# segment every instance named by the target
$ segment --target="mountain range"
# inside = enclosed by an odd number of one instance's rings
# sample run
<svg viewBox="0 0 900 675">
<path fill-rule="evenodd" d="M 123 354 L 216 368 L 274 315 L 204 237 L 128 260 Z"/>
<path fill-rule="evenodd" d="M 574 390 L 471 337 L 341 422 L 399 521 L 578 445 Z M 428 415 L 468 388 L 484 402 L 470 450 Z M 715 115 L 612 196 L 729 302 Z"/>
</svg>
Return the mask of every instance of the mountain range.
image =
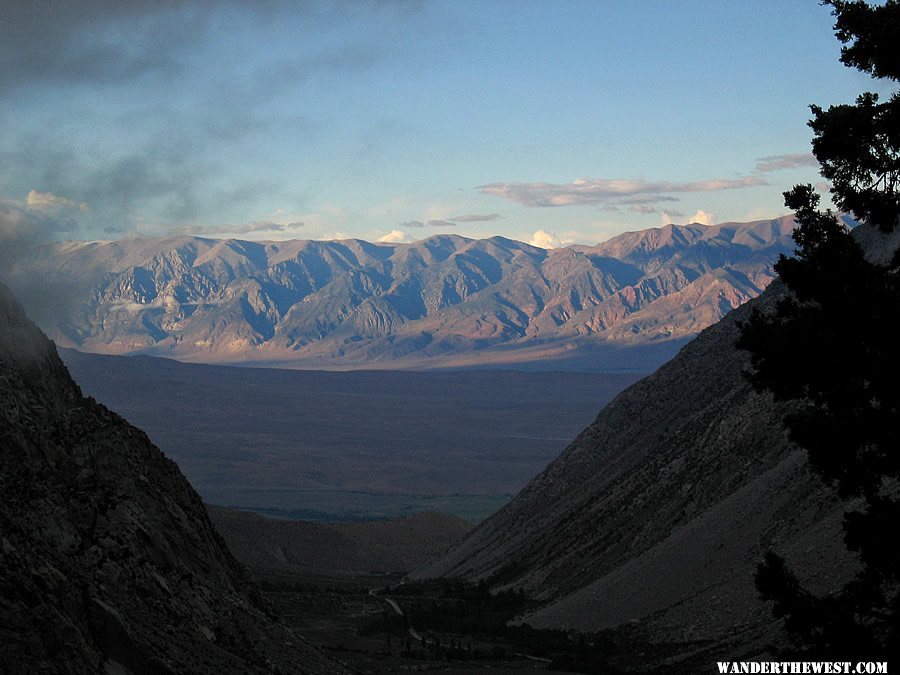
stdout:
<svg viewBox="0 0 900 675">
<path fill-rule="evenodd" d="M 270 365 L 307 368 L 426 368 L 530 364 L 534 367 L 649 370 L 670 358 L 685 341 L 735 307 L 758 295 L 773 278 L 772 262 L 792 249 L 793 218 L 789 216 L 774 220 L 714 225 L 674 225 L 622 234 L 600 244 L 546 250 L 501 237 L 476 240 L 454 235 L 437 235 L 412 244 L 369 243 L 363 240 L 258 242 L 191 237 L 139 238 L 106 242 L 56 242 L 39 246 L 10 272 L 10 285 L 25 299 L 54 306 L 50 312 L 34 307 L 49 335 L 61 345 L 97 353 L 162 355 L 189 361 Z"/>
</svg>

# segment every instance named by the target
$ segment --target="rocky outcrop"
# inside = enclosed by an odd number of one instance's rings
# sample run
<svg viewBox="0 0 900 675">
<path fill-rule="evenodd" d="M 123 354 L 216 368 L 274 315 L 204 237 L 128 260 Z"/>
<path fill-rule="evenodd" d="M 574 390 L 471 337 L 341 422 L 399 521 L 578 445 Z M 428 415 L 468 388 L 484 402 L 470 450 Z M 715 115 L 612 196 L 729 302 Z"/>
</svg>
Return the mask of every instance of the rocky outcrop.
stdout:
<svg viewBox="0 0 900 675">
<path fill-rule="evenodd" d="M 105 354 L 152 354 L 205 362 L 262 362 L 289 367 L 443 367 L 546 361 L 549 370 L 580 355 L 609 369 L 635 366 L 615 360 L 612 347 L 667 344 L 660 357 L 642 368 L 655 367 L 671 356 L 681 343 L 764 289 L 774 276 L 771 266 L 778 254 L 791 251 L 792 218 L 736 224 L 668 226 L 620 235 L 595 247 L 575 246 L 548 251 L 501 237 L 478 240 L 443 234 L 410 244 L 374 244 L 360 240 L 260 242 L 183 237 L 42 245 L 13 270 L 13 281 L 22 288 L 47 285 L 66 289 L 67 303 L 45 327 L 61 345 Z M 608 349 L 598 360 L 590 353 Z"/>
<path fill-rule="evenodd" d="M 266 615 L 242 568 L 236 563 L 212 525 L 199 498 L 173 462 L 156 449 L 145 434 L 92 400 L 84 398 L 59 358 L 53 345 L 28 319 L 5 287 L 0 286 L 0 591 L 0 670 L 12 673 L 97 673 L 107 668 L 136 673 L 304 672 L 341 669 Z"/>
</svg>

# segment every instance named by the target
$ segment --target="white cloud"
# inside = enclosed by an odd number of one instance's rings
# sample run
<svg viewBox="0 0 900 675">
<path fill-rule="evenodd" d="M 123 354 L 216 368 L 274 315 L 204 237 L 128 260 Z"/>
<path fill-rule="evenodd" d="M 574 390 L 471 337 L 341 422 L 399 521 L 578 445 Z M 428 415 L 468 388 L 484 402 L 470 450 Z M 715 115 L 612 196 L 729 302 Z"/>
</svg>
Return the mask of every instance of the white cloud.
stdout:
<svg viewBox="0 0 900 675">
<path fill-rule="evenodd" d="M 410 243 L 412 240 L 410 236 L 405 232 L 399 229 L 395 229 L 388 233 L 378 238 L 376 242 L 387 243 Z"/>
<path fill-rule="evenodd" d="M 555 232 L 549 231 L 549 232 L 542 229 L 534 232 L 529 242 L 530 245 L 546 249 L 552 249 L 562 247 L 572 242 L 564 242 L 559 238 Z"/>
<path fill-rule="evenodd" d="M 689 223 L 695 223 L 710 226 L 714 224 L 714 215 L 710 213 L 706 212 L 699 208 L 696 213 L 690 218 Z"/>
<path fill-rule="evenodd" d="M 673 224 L 699 224 L 709 226 L 715 224 L 715 218 L 714 214 L 709 213 L 699 208 L 691 217 L 685 219 L 685 214 L 679 211 L 671 210 L 661 212 L 661 221 L 663 225 Z M 686 221 L 683 223 L 677 221 Z"/>
<path fill-rule="evenodd" d="M 669 193 L 719 191 L 766 185 L 766 181 L 758 176 L 747 176 L 734 179 L 712 179 L 692 182 L 648 181 L 641 179 L 580 179 L 568 184 L 534 183 L 496 183 L 479 186 L 481 193 L 502 197 L 529 207 L 555 207 L 591 204 L 632 204 L 675 200 Z"/>
<path fill-rule="evenodd" d="M 51 192 L 42 192 L 35 190 L 31 190 L 27 195 L 25 204 L 28 209 L 39 211 L 51 211 L 67 209 L 85 212 L 89 210 L 88 204 L 84 202 L 78 203 L 70 199 L 56 195 Z"/>
</svg>

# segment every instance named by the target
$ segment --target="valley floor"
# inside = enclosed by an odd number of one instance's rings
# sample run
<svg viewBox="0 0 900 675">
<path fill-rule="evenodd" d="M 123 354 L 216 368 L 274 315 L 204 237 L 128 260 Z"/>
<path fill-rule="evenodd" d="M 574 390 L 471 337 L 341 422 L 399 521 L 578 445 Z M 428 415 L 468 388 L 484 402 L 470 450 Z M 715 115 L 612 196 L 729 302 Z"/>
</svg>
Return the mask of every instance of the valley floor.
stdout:
<svg viewBox="0 0 900 675">
<path fill-rule="evenodd" d="M 297 371 L 188 364 L 152 357 L 113 357 L 62 350 L 61 355 L 83 391 L 136 424 L 178 465 L 207 503 L 259 511 L 267 515 L 324 522 L 398 517 L 421 511 L 441 511 L 476 522 L 498 509 L 564 449 L 608 401 L 638 378 L 640 374 L 491 371 L 434 372 L 367 371 L 349 372 Z"/>
</svg>

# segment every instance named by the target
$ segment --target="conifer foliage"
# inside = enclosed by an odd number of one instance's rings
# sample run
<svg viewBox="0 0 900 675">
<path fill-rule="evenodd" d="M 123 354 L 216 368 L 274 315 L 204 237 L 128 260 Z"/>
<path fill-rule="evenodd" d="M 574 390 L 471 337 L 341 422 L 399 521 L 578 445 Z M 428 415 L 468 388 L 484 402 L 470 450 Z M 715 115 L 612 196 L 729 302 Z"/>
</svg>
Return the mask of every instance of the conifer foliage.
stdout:
<svg viewBox="0 0 900 675">
<path fill-rule="evenodd" d="M 771 316 L 755 311 L 744 325 L 738 346 L 751 351 L 751 381 L 758 390 L 768 390 L 791 411 L 784 420 L 792 440 L 807 451 L 812 469 L 853 504 L 844 519 L 844 544 L 857 554 L 862 567 L 854 580 L 833 596 L 816 596 L 803 587 L 782 558 L 770 551 L 758 568 L 755 582 L 762 597 L 773 602 L 774 615 L 783 618 L 795 653 L 817 658 L 885 657 L 896 661 L 900 650 L 900 348 L 897 327 L 900 316 L 900 255 L 880 256 L 864 250 L 847 226 L 833 212 L 819 210 L 820 198 L 811 185 L 798 185 L 785 194 L 785 204 L 796 212 L 795 257 L 780 257 L 775 269 L 789 293 Z M 832 203 L 867 225 L 888 234 L 900 226 L 900 92 L 895 91 L 886 102 L 873 93 L 862 93 L 854 104 L 812 108 L 813 150 L 831 187 Z M 843 44 L 841 61 L 889 84 L 900 82 L 900 0 L 871 5 L 861 1 L 828 0 L 835 18 L 835 34 Z"/>
</svg>

